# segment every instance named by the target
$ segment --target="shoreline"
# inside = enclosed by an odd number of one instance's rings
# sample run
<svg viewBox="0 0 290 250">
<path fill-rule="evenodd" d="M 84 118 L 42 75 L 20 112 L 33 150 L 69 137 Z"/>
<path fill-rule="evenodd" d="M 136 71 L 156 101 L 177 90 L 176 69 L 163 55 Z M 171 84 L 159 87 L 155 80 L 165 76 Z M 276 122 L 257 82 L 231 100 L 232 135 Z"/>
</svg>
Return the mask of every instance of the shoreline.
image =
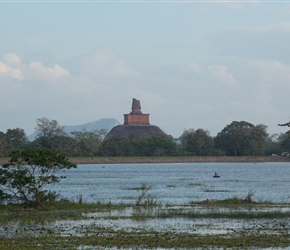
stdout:
<svg viewBox="0 0 290 250">
<path fill-rule="evenodd" d="M 226 162 L 224 163 L 231 162 L 255 162 L 253 163 L 262 162 L 290 162 L 290 158 L 282 156 L 231 156 L 233 157 L 227 156 L 223 156 L 219 157 L 213 156 L 191 156 L 189 157 L 182 156 L 178 157 L 68 157 L 72 162 L 76 164 L 131 164 L 154 163 L 203 163 Z"/>
<path fill-rule="evenodd" d="M 159 156 L 161 157 L 155 156 L 157 157 L 67 157 L 71 162 L 75 164 L 131 164 L 154 163 L 208 163 L 221 162 L 227 163 L 234 162 L 247 163 L 251 162 L 255 163 L 262 162 L 290 162 L 290 157 L 280 156 L 171 156 L 173 157 L 165 156 Z M 8 162 L 10 158 L 8 157 L 0 158 L 0 165 Z"/>
</svg>

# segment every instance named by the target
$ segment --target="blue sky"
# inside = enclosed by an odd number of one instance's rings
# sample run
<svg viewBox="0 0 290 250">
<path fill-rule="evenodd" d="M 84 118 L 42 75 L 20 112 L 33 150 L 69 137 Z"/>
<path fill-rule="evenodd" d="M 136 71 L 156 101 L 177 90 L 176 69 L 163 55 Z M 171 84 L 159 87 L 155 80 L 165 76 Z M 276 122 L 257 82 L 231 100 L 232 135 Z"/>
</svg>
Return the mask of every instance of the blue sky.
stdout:
<svg viewBox="0 0 290 250">
<path fill-rule="evenodd" d="M 1 117 L 0 130 L 4 132 L 10 128 L 23 128 L 27 134 L 33 133 L 37 118 L 55 119 L 62 125 L 77 125 L 104 118 L 114 118 L 123 123 L 123 115 L 131 111 L 132 98 L 140 99 L 143 113 L 150 113 L 151 124 L 158 125 L 163 131 L 176 137 L 180 136 L 185 129 L 207 129 L 213 137 L 232 121 L 245 121 L 255 124 L 265 124 L 270 134 L 285 132 L 284 127 L 277 127 L 278 123 L 288 122 L 290 118 L 289 103 L 290 79 L 290 1 L 112 1 L 0 1 L 0 113 Z"/>
</svg>

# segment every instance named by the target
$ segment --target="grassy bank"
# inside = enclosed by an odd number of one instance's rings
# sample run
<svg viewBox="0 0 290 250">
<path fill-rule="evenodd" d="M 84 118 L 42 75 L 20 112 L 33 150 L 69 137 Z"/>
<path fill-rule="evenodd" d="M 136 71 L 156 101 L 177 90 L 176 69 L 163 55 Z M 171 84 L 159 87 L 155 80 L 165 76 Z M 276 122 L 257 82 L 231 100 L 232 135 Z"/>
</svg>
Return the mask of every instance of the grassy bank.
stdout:
<svg viewBox="0 0 290 250">
<path fill-rule="evenodd" d="M 201 157 L 197 156 L 191 157 L 187 156 L 173 157 L 165 157 L 160 157 L 71 157 L 70 159 L 73 163 L 78 164 L 121 164 L 144 163 L 189 163 L 212 162 L 290 162 L 290 158 L 281 156 L 247 156 L 239 157 L 241 156 L 231 157 L 227 157 L 205 156 Z"/>
<path fill-rule="evenodd" d="M 190 163 L 211 162 L 290 162 L 290 157 L 278 156 L 231 156 L 233 157 L 227 156 L 189 156 L 167 157 L 162 156 L 160 157 L 68 157 L 72 162 L 76 164 L 122 164 L 145 163 Z M 0 165 L 8 162 L 9 158 L 7 157 L 5 158 L 0 158 Z"/>
</svg>

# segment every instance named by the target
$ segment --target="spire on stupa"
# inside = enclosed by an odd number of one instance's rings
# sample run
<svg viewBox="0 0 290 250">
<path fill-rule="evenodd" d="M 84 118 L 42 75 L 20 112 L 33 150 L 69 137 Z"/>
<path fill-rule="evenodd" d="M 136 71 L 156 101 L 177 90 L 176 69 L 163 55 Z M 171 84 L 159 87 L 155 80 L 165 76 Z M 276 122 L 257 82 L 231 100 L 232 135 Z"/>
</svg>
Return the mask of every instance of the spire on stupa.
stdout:
<svg viewBox="0 0 290 250">
<path fill-rule="evenodd" d="M 132 111 L 128 114 L 124 114 L 124 125 L 150 125 L 149 120 L 149 114 L 144 114 L 141 112 L 141 108 L 140 101 L 134 98 L 133 97 L 132 106 Z"/>
<path fill-rule="evenodd" d="M 142 114 L 141 109 L 140 101 L 134 98 L 133 97 L 132 105 L 132 109 L 131 114 Z"/>
</svg>

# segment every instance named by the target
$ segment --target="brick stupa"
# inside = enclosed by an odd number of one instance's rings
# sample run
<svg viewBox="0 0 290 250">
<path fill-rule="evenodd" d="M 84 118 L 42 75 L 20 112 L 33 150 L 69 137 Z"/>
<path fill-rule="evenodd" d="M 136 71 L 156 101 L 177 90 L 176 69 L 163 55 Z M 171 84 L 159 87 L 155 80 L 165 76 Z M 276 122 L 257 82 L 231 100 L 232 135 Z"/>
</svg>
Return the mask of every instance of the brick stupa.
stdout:
<svg viewBox="0 0 290 250">
<path fill-rule="evenodd" d="M 140 101 L 134 98 L 133 97 L 132 106 L 132 111 L 128 114 L 124 114 L 124 124 L 122 125 L 115 126 L 107 135 L 105 139 L 112 138 L 133 138 L 131 137 L 138 138 L 144 137 L 161 136 L 167 136 L 161 129 L 156 126 L 152 125 L 150 125 L 149 118 L 149 114 L 143 114 L 141 110 L 141 106 Z"/>
<path fill-rule="evenodd" d="M 149 120 L 149 114 L 142 114 L 141 110 L 141 106 L 140 101 L 134 98 L 133 97 L 132 106 L 132 110 L 130 114 L 124 114 L 124 125 L 150 125 Z"/>
</svg>

